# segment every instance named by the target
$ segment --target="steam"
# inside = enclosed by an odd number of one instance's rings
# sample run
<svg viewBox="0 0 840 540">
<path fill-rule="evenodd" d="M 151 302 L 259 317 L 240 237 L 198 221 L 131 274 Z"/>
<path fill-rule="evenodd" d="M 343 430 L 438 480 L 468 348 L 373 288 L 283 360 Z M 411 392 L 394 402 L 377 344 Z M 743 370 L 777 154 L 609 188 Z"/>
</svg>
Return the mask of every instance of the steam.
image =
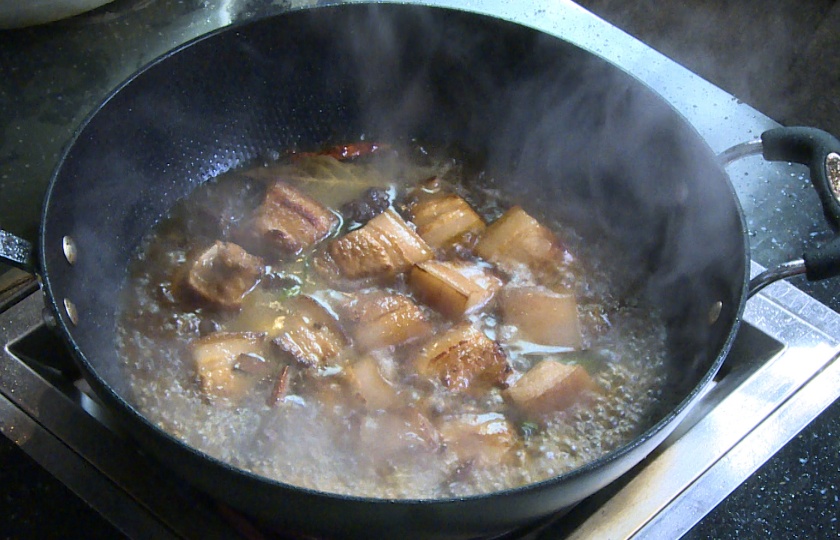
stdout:
<svg viewBox="0 0 840 540">
<path fill-rule="evenodd" d="M 740 308 L 746 254 L 742 223 L 733 192 L 709 149 L 673 109 L 633 78 L 579 50 L 544 35 L 533 34 L 499 23 L 480 26 L 468 18 L 412 17 L 410 27 L 390 10 L 372 10 L 340 34 L 350 42 L 351 60 L 360 75 L 357 88 L 365 132 L 375 135 L 431 137 L 443 145 L 454 144 L 482 160 L 491 180 L 516 202 L 571 223 L 589 241 L 615 251 L 617 282 L 630 293 L 635 292 L 662 311 L 671 328 L 671 343 L 676 356 L 673 386 L 683 393 L 694 387 L 724 347 Z M 709 325 L 709 308 L 720 300 L 725 308 L 718 324 Z"/>
<path fill-rule="evenodd" d="M 619 284 L 659 308 L 670 323 L 673 350 L 697 351 L 675 360 L 673 385 L 684 391 L 693 386 L 728 332 L 737 310 L 738 280 L 744 264 L 743 239 L 734 198 L 712 156 L 672 110 L 633 79 L 587 53 L 527 29 L 466 14 L 400 6 L 376 5 L 322 8 L 260 23 L 201 42 L 156 66 L 133 81 L 89 124 L 68 160 L 63 187 L 55 194 L 70 211 L 50 226 L 48 238 L 52 243 L 71 231 L 80 247 L 80 264 L 57 282 L 84 312 L 77 333 L 79 344 L 111 386 L 125 393 L 125 383 L 113 350 L 115 307 L 129 257 L 149 229 L 177 199 L 185 195 L 196 185 L 272 151 L 313 147 L 360 138 L 404 141 L 411 138 L 467 152 L 511 201 L 571 223 L 587 241 L 615 250 Z M 709 329 L 706 310 L 717 300 L 725 300 L 723 324 Z M 218 425 L 220 432 L 242 425 L 237 437 L 245 437 L 253 427 L 242 424 Z"/>
</svg>

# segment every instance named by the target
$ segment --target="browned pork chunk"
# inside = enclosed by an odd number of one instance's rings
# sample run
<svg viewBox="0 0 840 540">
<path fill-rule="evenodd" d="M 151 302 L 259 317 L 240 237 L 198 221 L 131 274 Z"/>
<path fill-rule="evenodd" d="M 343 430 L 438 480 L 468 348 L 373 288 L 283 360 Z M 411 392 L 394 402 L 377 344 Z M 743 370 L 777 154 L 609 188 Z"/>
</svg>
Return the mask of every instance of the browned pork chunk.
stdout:
<svg viewBox="0 0 840 540">
<path fill-rule="evenodd" d="M 262 203 L 257 209 L 253 218 L 246 223 L 241 233 L 248 241 L 276 254 L 282 255 L 297 254 L 327 237 L 337 225 L 339 221 L 337 216 L 321 204 L 283 181 L 278 181 L 269 188 Z"/>
<path fill-rule="evenodd" d="M 191 342 L 190 349 L 202 391 L 209 398 L 217 397 L 233 399 L 240 399 L 253 387 L 260 378 L 260 372 L 251 369 L 255 363 L 265 363 L 265 334 L 248 332 L 217 332 Z"/>
<path fill-rule="evenodd" d="M 348 344 L 347 340 L 338 322 L 328 310 L 310 296 L 299 296 L 289 301 L 289 313 L 284 321 L 282 333 L 276 338 L 272 342 L 280 353 L 290 359 L 306 367 L 324 367 L 333 361 L 338 360 L 341 353 Z"/>
<path fill-rule="evenodd" d="M 364 351 L 399 345 L 428 335 L 432 329 L 421 308 L 406 296 L 382 291 L 359 294 L 349 303 L 341 308 L 342 319 L 351 325 L 351 334 L 357 347 Z"/>
<path fill-rule="evenodd" d="M 511 287 L 503 289 L 500 295 L 500 304 L 503 323 L 516 327 L 516 338 L 543 345 L 580 349 L 582 345 L 582 338 L 575 296 L 571 293 L 556 293 L 544 287 L 532 286 L 534 287 Z"/>
<path fill-rule="evenodd" d="M 396 388 L 383 374 L 377 361 L 368 355 L 351 364 L 346 370 L 346 376 L 352 390 L 362 401 L 368 410 L 378 410 L 391 408 L 398 404 L 398 394 Z"/>
<path fill-rule="evenodd" d="M 502 281 L 487 269 L 478 264 L 454 261 L 425 261 L 414 266 L 408 276 L 408 285 L 421 301 L 452 320 L 459 320 L 465 315 L 475 312 L 490 302 L 496 292 L 502 286 Z"/>
<path fill-rule="evenodd" d="M 235 243 L 216 241 L 214 245 L 203 252 L 189 267 L 186 283 L 189 289 L 199 297 L 215 307 L 226 309 L 236 309 L 241 306 L 243 298 L 256 286 L 262 275 L 264 268 L 262 259 L 251 255 Z"/>
<path fill-rule="evenodd" d="M 582 366 L 565 364 L 552 360 L 542 360 L 527 372 L 509 388 L 504 391 L 506 397 L 514 403 L 517 407 L 525 412 L 538 415 L 565 410 L 572 405 L 587 398 L 598 387 L 586 370 Z"/>
<path fill-rule="evenodd" d="M 505 271 L 514 272 L 524 265 L 538 278 L 553 277 L 558 266 L 568 255 L 552 232 L 518 206 L 514 206 L 489 226 L 482 235 L 475 248 L 475 253 L 481 257 L 496 264 Z"/>
<path fill-rule="evenodd" d="M 359 441 L 364 452 L 375 460 L 387 460 L 419 452 L 432 452 L 440 448 L 440 435 L 432 423 L 421 413 L 410 406 L 400 410 L 380 414 L 374 413 L 363 418 L 360 428 Z"/>
<path fill-rule="evenodd" d="M 329 267 L 345 278 L 352 279 L 373 278 L 383 280 L 391 280 L 399 274 L 408 270 L 414 264 L 430 259 L 432 255 L 431 249 L 403 219 L 393 210 L 389 209 L 375 217 L 362 227 L 330 242 L 327 251 L 329 261 L 321 261 L 320 269 Z"/>
<path fill-rule="evenodd" d="M 508 376 L 512 371 L 503 352 L 497 343 L 491 340 L 482 332 L 466 321 L 455 326 L 426 345 L 415 359 L 415 365 L 419 374 L 438 380 L 447 388 L 456 392 L 466 392 L 477 396 L 495 386 L 504 387 Z"/>
<path fill-rule="evenodd" d="M 412 222 L 417 226 L 417 232 L 432 248 L 443 248 L 462 239 L 468 234 L 477 234 L 485 230 L 485 224 L 481 218 L 463 198 L 453 193 L 449 193 L 419 201 L 409 206 L 409 211 Z"/>
<path fill-rule="evenodd" d="M 448 450 L 454 452 L 462 464 L 471 462 L 482 466 L 495 465 L 501 462 L 517 442 L 516 430 L 503 414 L 491 412 L 483 414 L 464 414 L 452 417 L 448 417 L 439 423 L 439 429 L 442 439 Z"/>
</svg>

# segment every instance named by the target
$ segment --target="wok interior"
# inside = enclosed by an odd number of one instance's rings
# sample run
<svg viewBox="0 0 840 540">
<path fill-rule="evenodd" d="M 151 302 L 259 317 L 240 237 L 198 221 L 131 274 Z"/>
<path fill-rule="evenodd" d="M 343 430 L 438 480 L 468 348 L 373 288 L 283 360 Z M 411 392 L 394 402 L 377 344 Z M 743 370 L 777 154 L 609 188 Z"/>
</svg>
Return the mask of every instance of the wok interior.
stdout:
<svg viewBox="0 0 840 540">
<path fill-rule="evenodd" d="M 727 347 L 743 303 L 746 251 L 741 215 L 731 187 L 706 146 L 678 114 L 642 84 L 594 56 L 554 38 L 501 21 L 452 11 L 388 5 L 322 8 L 255 22 L 208 37 L 156 63 L 115 94 L 80 132 L 57 173 L 48 198 L 42 238 L 44 274 L 57 304 L 69 297 L 81 314 L 70 332 L 89 369 L 119 396 L 128 392 L 114 352 L 115 308 L 129 258 L 146 232 L 180 198 L 206 179 L 272 151 L 365 139 L 387 141 L 413 138 L 435 145 L 457 147 L 498 180 L 512 203 L 519 202 L 572 223 L 584 238 L 614 248 L 618 280 L 629 294 L 639 294 L 666 315 L 672 364 L 666 410 L 677 407 L 709 373 Z M 79 259 L 71 268 L 61 256 L 61 238 L 71 234 L 79 248 Z M 723 305 L 719 320 L 710 325 L 709 312 L 718 300 Z"/>
</svg>

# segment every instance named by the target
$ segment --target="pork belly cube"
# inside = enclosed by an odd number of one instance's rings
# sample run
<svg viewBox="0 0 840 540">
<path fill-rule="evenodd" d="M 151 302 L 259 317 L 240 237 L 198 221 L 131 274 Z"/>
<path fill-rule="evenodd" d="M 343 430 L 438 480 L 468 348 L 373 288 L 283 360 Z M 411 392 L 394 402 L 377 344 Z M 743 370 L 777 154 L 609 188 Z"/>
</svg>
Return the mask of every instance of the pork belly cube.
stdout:
<svg viewBox="0 0 840 540">
<path fill-rule="evenodd" d="M 504 353 L 497 343 L 491 340 L 482 332 L 466 321 L 458 324 L 425 346 L 415 359 L 415 366 L 418 374 L 437 380 L 451 391 L 479 395 L 487 391 L 493 386 L 504 387 L 511 370 Z"/>
<path fill-rule="evenodd" d="M 598 387 L 586 370 L 578 365 L 570 365 L 552 360 L 542 360 L 527 372 L 504 392 L 505 397 L 514 403 L 516 407 L 527 413 L 539 415 L 564 410 L 576 403 L 589 397 Z"/>
<path fill-rule="evenodd" d="M 432 261 L 419 263 L 413 267 L 408 277 L 408 285 L 421 301 L 452 320 L 459 320 L 465 315 L 475 312 L 488 304 L 502 284 L 502 280 L 490 272 L 488 268 L 473 263 L 450 261 Z"/>
<path fill-rule="evenodd" d="M 475 253 L 484 259 L 494 263 L 506 271 L 513 272 L 523 265 L 530 269 L 537 276 L 550 275 L 568 255 L 552 232 L 518 206 L 514 206 L 488 227 L 482 235 L 475 247 Z"/>
<path fill-rule="evenodd" d="M 432 250 L 402 218 L 391 208 L 372 219 L 362 227 L 330 242 L 327 252 L 338 273 L 348 279 L 374 278 L 388 280 L 409 269 L 415 264 L 432 258 Z"/>
<path fill-rule="evenodd" d="M 186 282 L 189 289 L 199 297 L 215 307 L 226 309 L 237 309 L 241 306 L 243 298 L 257 285 L 263 273 L 264 264 L 261 258 L 249 254 L 236 243 L 216 241 L 214 245 L 206 250 L 190 265 Z"/>
<path fill-rule="evenodd" d="M 412 204 L 409 208 L 411 220 L 417 227 L 417 232 L 432 248 L 442 248 L 457 242 L 469 233 L 474 234 L 482 232 L 487 227 L 481 218 L 463 198 L 456 194 L 449 193 L 439 196 L 425 199 Z"/>
<path fill-rule="evenodd" d="M 250 237 L 252 241 L 265 247 L 269 250 L 282 255 L 297 254 L 326 238 L 339 223 L 339 218 L 326 207 L 283 181 L 277 181 L 268 190 L 262 203 L 257 209 L 253 218 L 249 221 L 243 234 Z"/>
<path fill-rule="evenodd" d="M 260 378 L 253 369 L 239 369 L 240 362 L 249 366 L 259 359 L 265 363 L 265 334 L 248 332 L 217 332 L 195 340 L 189 345 L 202 391 L 207 397 L 216 398 L 241 399 L 256 383 Z"/>
<path fill-rule="evenodd" d="M 460 462 L 464 463 L 472 462 L 482 466 L 495 465 L 500 463 L 517 442 L 516 428 L 502 414 L 493 412 L 482 414 L 465 414 L 446 418 L 438 424 L 442 440 L 448 450 L 454 452 Z"/>
<path fill-rule="evenodd" d="M 575 296 L 571 293 L 558 293 L 543 287 L 532 286 L 528 287 L 506 287 L 500 294 L 499 304 L 501 311 L 503 323 L 515 327 L 518 338 L 537 344 L 578 349 L 582 348 L 582 336 Z"/>
<path fill-rule="evenodd" d="M 409 298 L 400 294 L 394 294 L 383 291 L 359 294 L 348 304 L 341 308 L 342 320 L 347 321 L 351 327 L 351 334 L 357 347 L 364 351 L 399 345 L 428 335 L 431 331 L 431 326 L 421 308 Z"/>
<path fill-rule="evenodd" d="M 362 400 L 368 410 L 390 409 L 398 403 L 398 394 L 392 383 L 384 376 L 377 361 L 372 356 L 365 356 L 346 368 L 347 379 L 353 392 Z"/>
<path fill-rule="evenodd" d="M 337 319 L 323 306 L 309 296 L 297 296 L 288 303 L 289 313 L 286 317 L 281 334 L 272 341 L 277 350 L 284 356 L 306 367 L 321 368 L 338 360 L 340 355 L 347 345 L 348 341 Z"/>
<path fill-rule="evenodd" d="M 371 414 L 363 418 L 360 427 L 359 442 L 365 454 L 376 460 L 388 460 L 421 452 L 430 453 L 440 449 L 440 435 L 430 420 L 413 407 L 407 407 L 402 409 Z"/>
</svg>

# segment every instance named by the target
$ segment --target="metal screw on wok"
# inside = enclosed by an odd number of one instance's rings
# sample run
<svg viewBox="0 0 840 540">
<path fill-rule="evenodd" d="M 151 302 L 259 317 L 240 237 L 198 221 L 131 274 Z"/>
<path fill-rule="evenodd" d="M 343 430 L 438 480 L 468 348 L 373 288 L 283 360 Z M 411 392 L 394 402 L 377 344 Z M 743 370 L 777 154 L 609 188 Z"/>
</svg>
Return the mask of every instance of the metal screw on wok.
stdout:
<svg viewBox="0 0 840 540">
<path fill-rule="evenodd" d="M 76 261 L 77 257 L 77 248 L 74 240 L 69 236 L 64 236 L 62 240 L 62 245 L 63 251 L 65 258 L 70 265 L 74 265 Z"/>
<path fill-rule="evenodd" d="M 74 265 L 77 259 L 78 251 L 75 242 L 71 236 L 67 235 L 62 238 L 62 247 L 65 258 L 70 265 Z M 70 321 L 74 326 L 78 324 L 78 311 L 74 303 L 66 297 L 63 301 L 64 309 Z"/>
</svg>

